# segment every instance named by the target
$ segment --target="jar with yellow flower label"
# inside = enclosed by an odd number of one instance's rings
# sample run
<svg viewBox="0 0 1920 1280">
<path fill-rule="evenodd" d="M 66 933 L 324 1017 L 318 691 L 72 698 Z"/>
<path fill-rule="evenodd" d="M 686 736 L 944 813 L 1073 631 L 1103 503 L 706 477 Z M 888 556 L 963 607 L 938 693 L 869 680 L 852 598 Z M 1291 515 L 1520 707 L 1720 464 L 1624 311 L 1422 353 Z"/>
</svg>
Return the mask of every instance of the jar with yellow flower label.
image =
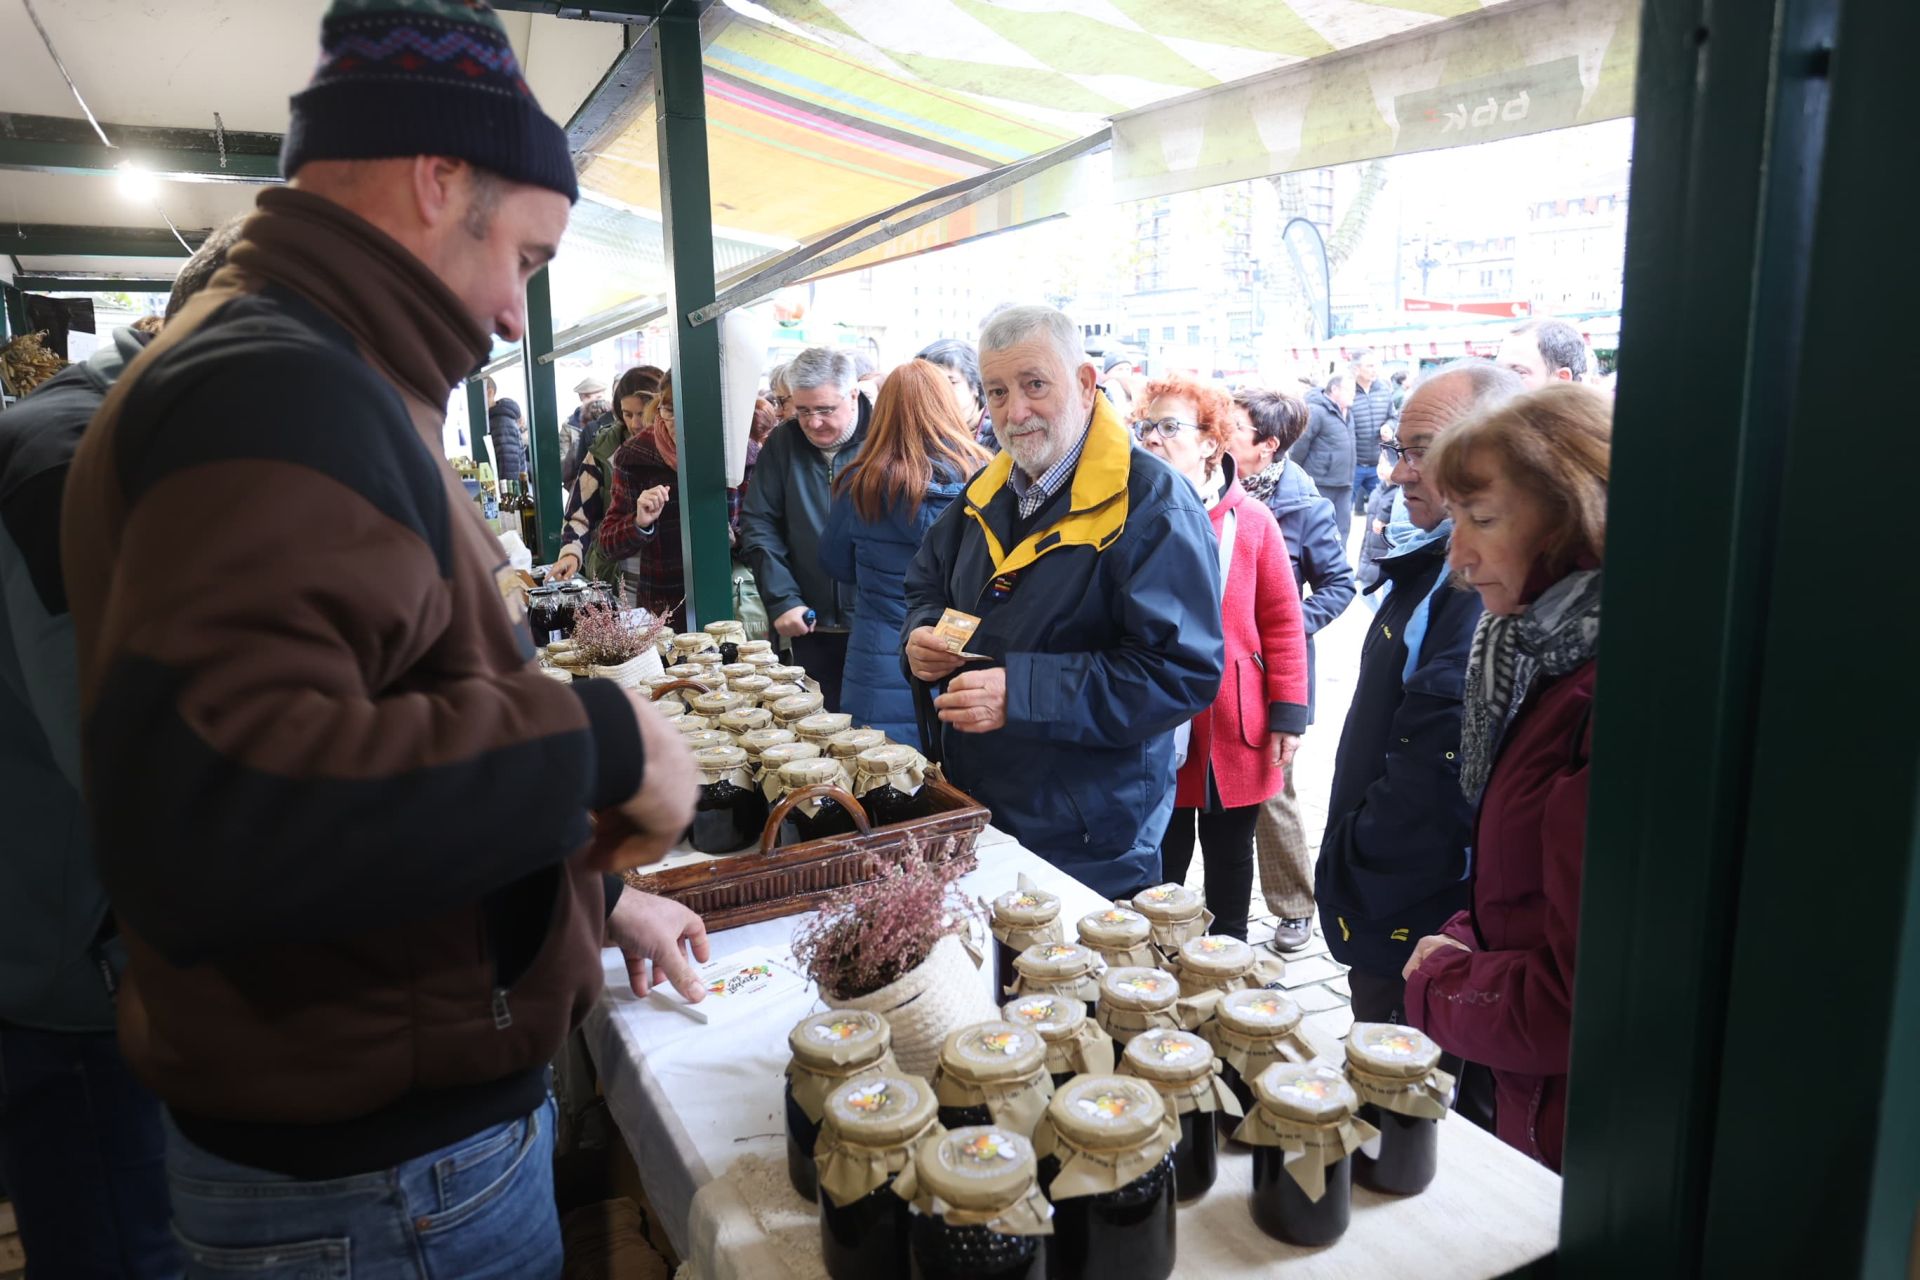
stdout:
<svg viewBox="0 0 1920 1280">
<path fill-rule="evenodd" d="M 1039 1189 L 1035 1159 L 1029 1138 L 999 1126 L 966 1127 L 922 1143 L 914 1164 L 909 1276 L 914 1280 L 1043 1280 L 1047 1273 L 1047 1238 L 1052 1232 L 1052 1209 Z"/>
<path fill-rule="evenodd" d="M 1100 993 L 1098 974 L 1099 960 L 1094 952 L 1076 943 L 1048 942 L 1030 945 L 1015 960 L 1014 994 L 1051 993 L 1082 1001 L 1090 1017 L 1094 1013 Z"/>
<path fill-rule="evenodd" d="M 792 1056 L 786 1075 L 785 1102 L 787 1161 L 790 1181 L 797 1194 L 810 1202 L 816 1199 L 818 1184 L 814 1160 L 816 1144 L 827 1099 L 834 1089 L 851 1080 L 898 1073 L 891 1051 L 891 1025 L 880 1015 L 869 1011 L 838 1010 L 808 1015 L 790 1031 L 789 1040 Z"/>
<path fill-rule="evenodd" d="M 1270 1236 L 1305 1248 L 1331 1244 L 1345 1232 L 1350 1218 L 1352 1154 L 1379 1132 L 1355 1115 L 1359 1099 L 1339 1071 L 1326 1065 L 1281 1063 L 1270 1067 L 1254 1082 L 1257 1106 L 1234 1136 L 1253 1148 L 1251 1211 L 1256 1224 Z"/>
<path fill-rule="evenodd" d="M 830 1280 L 894 1280 L 908 1271 L 911 1216 L 907 1202 L 896 1191 L 897 1180 L 911 1162 L 918 1146 L 939 1131 L 935 1100 L 927 1082 L 907 1075 L 888 1074 L 863 1077 L 840 1085 L 828 1096 L 815 1149 L 823 1258 Z"/>
<path fill-rule="evenodd" d="M 1079 942 L 1099 954 L 1104 964 L 1111 968 L 1130 967 L 1158 968 L 1162 959 L 1151 943 L 1151 924 L 1144 915 L 1127 907 L 1113 906 L 1085 915 L 1076 923 Z"/>
<path fill-rule="evenodd" d="M 1079 1076 L 1056 1093 L 1034 1138 L 1040 1186 L 1055 1207 L 1054 1232 L 1049 1247 L 1049 1276 L 1080 1280 L 1166 1280 L 1175 1266 L 1177 1221 L 1173 1151 L 1180 1136 L 1179 1126 L 1156 1090 L 1141 1079 L 1110 1075 Z"/>
<path fill-rule="evenodd" d="M 1437 1171 L 1438 1124 L 1446 1116 L 1454 1084 L 1454 1077 L 1438 1068 L 1441 1050 L 1430 1038 L 1415 1028 L 1394 1024 L 1355 1023 L 1347 1039 L 1346 1078 L 1361 1102 L 1359 1117 L 1380 1131 L 1376 1155 L 1364 1146 L 1356 1156 L 1354 1179 L 1372 1190 L 1395 1195 L 1412 1195 L 1424 1190 Z"/>
<path fill-rule="evenodd" d="M 1256 1105 L 1251 1084 L 1267 1067 L 1279 1062 L 1307 1063 L 1316 1055 L 1299 1030 L 1304 1011 L 1288 995 L 1276 990 L 1250 989 L 1232 992 L 1220 998 L 1213 1018 L 1201 1028 L 1221 1061 L 1221 1076 L 1245 1112 L 1250 1113 Z"/>
<path fill-rule="evenodd" d="M 1002 1018 L 1013 1025 L 1028 1027 L 1039 1034 L 1046 1047 L 1046 1066 L 1056 1090 L 1077 1075 L 1108 1075 L 1115 1069 L 1115 1047 L 1112 1040 L 1086 1012 L 1083 1001 L 1053 994 L 1017 996 L 1002 1007 Z"/>
<path fill-rule="evenodd" d="M 946 1037 L 933 1080 L 942 1124 L 950 1129 L 991 1123 L 1030 1136 L 1052 1093 L 1052 1083 L 1046 1069 L 1044 1043 L 1035 1031 L 997 1020 L 970 1025 Z"/>
<path fill-rule="evenodd" d="M 995 990 L 1003 996 L 1012 993 L 1016 977 L 1015 960 L 1027 947 L 1040 943 L 1064 942 L 1064 938 L 1059 924 L 1060 900 L 1056 895 L 1039 888 L 1023 875 L 1018 887 L 996 897 L 990 904 L 990 927 L 996 942 Z"/>
<path fill-rule="evenodd" d="M 1183 1201 L 1195 1199 L 1211 1188 L 1217 1178 L 1217 1149 L 1220 1115 L 1239 1116 L 1240 1107 L 1218 1076 L 1212 1048 L 1203 1038 L 1189 1032 L 1157 1029 L 1141 1033 L 1128 1043 L 1120 1064 L 1120 1073 L 1141 1078 L 1158 1090 L 1169 1109 L 1179 1115 L 1180 1139 L 1173 1153 L 1178 1197 Z"/>
</svg>

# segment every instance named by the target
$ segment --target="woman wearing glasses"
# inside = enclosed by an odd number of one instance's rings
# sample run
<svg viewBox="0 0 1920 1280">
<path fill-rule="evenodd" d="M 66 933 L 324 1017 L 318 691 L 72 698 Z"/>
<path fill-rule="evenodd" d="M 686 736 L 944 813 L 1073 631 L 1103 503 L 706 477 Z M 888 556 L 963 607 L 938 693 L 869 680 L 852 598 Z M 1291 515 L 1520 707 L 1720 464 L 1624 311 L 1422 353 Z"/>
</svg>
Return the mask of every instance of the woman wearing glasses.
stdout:
<svg viewBox="0 0 1920 1280">
<path fill-rule="evenodd" d="M 649 365 L 629 369 L 616 380 L 613 393 L 614 421 L 592 431 L 569 492 L 563 531 L 563 548 L 547 578 L 549 582 L 567 581 L 584 568 L 591 579 L 611 581 L 618 570 L 617 561 L 599 554 L 594 540 L 607 508 L 615 451 L 641 427 L 647 405 L 658 391 L 665 373 Z"/>
<path fill-rule="evenodd" d="M 1197 832 L 1204 865 L 1206 901 L 1216 917 L 1214 932 L 1246 939 L 1254 875 L 1254 831 L 1263 802 L 1280 790 L 1308 716 L 1308 666 L 1301 600 L 1279 525 L 1265 505 L 1248 497 L 1236 480 L 1232 452 L 1232 405 L 1223 391 L 1178 374 L 1149 382 L 1141 415 L 1133 424 L 1136 440 L 1188 478 L 1210 513 L 1221 569 L 1225 671 L 1215 702 L 1191 722 L 1186 759 L 1177 772 L 1174 814 L 1162 843 L 1163 875 L 1170 881 L 1185 882 Z"/>
<path fill-rule="evenodd" d="M 882 385 L 872 416 L 866 443 L 857 460 L 838 478 L 819 553 L 822 568 L 835 579 L 856 586 L 857 596 L 842 683 L 841 710 L 903 743 L 919 743 L 911 691 L 900 665 L 900 638 L 906 618 L 905 575 L 928 530 L 962 490 L 968 478 L 992 457 L 975 439 L 972 425 L 961 413 L 943 368 L 918 357 L 894 370 Z"/>
</svg>

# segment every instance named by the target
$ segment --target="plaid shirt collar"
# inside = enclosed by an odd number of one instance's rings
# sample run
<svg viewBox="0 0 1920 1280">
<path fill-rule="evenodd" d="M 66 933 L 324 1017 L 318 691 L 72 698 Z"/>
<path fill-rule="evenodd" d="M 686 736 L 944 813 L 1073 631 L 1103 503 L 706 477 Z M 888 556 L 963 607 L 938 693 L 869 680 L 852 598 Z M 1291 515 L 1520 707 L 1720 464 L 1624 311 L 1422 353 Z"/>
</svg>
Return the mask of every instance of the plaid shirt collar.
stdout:
<svg viewBox="0 0 1920 1280">
<path fill-rule="evenodd" d="M 1008 483 L 1017 498 L 1019 515 L 1023 518 L 1030 517 L 1066 484 L 1073 474 L 1082 455 L 1091 426 L 1091 416 L 1073 446 L 1060 460 L 1037 480 L 1029 480 L 1024 472 L 1016 464 L 1009 472 Z"/>
</svg>

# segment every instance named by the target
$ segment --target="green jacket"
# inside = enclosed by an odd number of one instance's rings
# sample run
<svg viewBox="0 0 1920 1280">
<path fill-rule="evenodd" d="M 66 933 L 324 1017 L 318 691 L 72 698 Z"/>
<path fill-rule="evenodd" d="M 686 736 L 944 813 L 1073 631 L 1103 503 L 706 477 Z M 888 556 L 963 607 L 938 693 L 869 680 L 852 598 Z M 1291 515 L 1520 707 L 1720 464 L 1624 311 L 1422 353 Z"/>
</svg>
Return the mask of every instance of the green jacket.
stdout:
<svg viewBox="0 0 1920 1280">
<path fill-rule="evenodd" d="M 594 535 L 597 530 L 610 495 L 614 469 L 613 455 L 627 437 L 625 425 L 617 420 L 598 431 L 589 446 L 587 460 L 582 467 L 582 476 L 590 466 L 595 470 L 597 488 L 593 497 L 582 500 L 582 508 L 588 512 L 588 543 L 582 570 L 590 581 L 615 582 L 620 562 L 603 553 Z"/>
</svg>

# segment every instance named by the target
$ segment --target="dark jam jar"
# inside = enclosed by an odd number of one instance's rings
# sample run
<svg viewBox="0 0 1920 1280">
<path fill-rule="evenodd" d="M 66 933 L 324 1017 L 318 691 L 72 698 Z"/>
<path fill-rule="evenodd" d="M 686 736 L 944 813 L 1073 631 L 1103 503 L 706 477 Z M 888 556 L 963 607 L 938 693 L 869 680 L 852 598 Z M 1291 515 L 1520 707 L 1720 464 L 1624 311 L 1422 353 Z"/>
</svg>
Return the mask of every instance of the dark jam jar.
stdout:
<svg viewBox="0 0 1920 1280">
<path fill-rule="evenodd" d="M 1002 1007 L 1002 1019 L 1016 1026 L 1027 1027 L 1039 1034 L 1045 1046 L 1046 1068 L 1056 1091 L 1078 1075 L 1109 1075 L 1114 1069 L 1114 1047 L 1111 1039 L 1086 1012 L 1084 1002 L 1067 996 L 1044 993 L 1018 996 Z"/>
<path fill-rule="evenodd" d="M 789 808 L 779 828 L 778 843 L 781 847 L 846 835 L 857 831 L 853 816 L 835 799 L 820 795 Z M 840 762 L 815 757 L 782 764 L 768 797 L 776 803 L 791 792 L 807 787 L 831 785 L 844 789 L 849 781 Z M 806 747 L 818 753 L 818 744 L 794 743 L 792 747 Z M 782 750 L 775 748 L 763 753 L 763 762 L 770 753 Z"/>
<path fill-rule="evenodd" d="M 1324 1065 L 1278 1064 L 1267 1069 L 1255 1082 L 1256 1108 L 1236 1135 L 1254 1147 L 1250 1206 L 1255 1223 L 1270 1236 L 1304 1248 L 1331 1244 L 1345 1232 L 1350 1219 L 1352 1162 L 1346 1151 L 1374 1136 L 1377 1132 L 1354 1115 L 1359 1101 L 1340 1072 Z"/>
<path fill-rule="evenodd" d="M 701 853 L 716 854 L 737 852 L 758 841 L 765 826 L 767 811 L 765 799 L 754 785 L 747 752 L 736 745 L 707 746 L 694 751 L 694 760 L 702 778 L 688 843 Z"/>
<path fill-rule="evenodd" d="M 1055 1206 L 1054 1231 L 1048 1246 L 1048 1273 L 1056 1280 L 1165 1280 L 1173 1271 L 1176 1248 L 1176 1180 L 1171 1152 L 1178 1133 L 1157 1090 L 1142 1080 L 1117 1076 L 1082 1075 L 1055 1094 L 1035 1139 L 1040 1187 Z"/>
<path fill-rule="evenodd" d="M 787 1071 L 784 1103 L 788 1172 L 794 1191 L 809 1202 L 816 1200 L 818 1185 L 813 1155 L 828 1096 L 838 1087 L 853 1080 L 898 1072 L 892 1055 L 890 1026 L 882 1016 L 868 1011 L 844 1010 L 812 1014 L 793 1027 L 788 1039 L 793 1054 Z"/>
<path fill-rule="evenodd" d="M 1304 1011 L 1283 992 L 1261 989 L 1230 992 L 1218 1002 L 1213 1019 L 1203 1029 L 1221 1062 L 1220 1076 L 1241 1106 L 1242 1114 L 1250 1114 L 1256 1105 L 1251 1083 L 1268 1067 L 1279 1062 L 1306 1063 L 1315 1055 L 1298 1031 Z"/>
<path fill-rule="evenodd" d="M 1059 919 L 1061 904 L 1057 896 L 1033 885 L 1023 876 L 1018 887 L 996 897 L 990 905 L 992 933 L 995 939 L 995 988 L 1002 999 L 1013 993 L 1017 976 L 1015 960 L 1027 947 L 1037 944 L 1063 942 L 1064 938 Z"/>
<path fill-rule="evenodd" d="M 528 603 L 529 623 L 536 644 L 547 645 L 566 638 L 570 633 L 570 627 L 565 632 L 558 626 L 557 617 L 560 605 L 560 589 L 557 585 L 533 588 L 530 592 Z"/>
<path fill-rule="evenodd" d="M 912 821 L 930 816 L 933 811 L 932 794 L 925 784 L 927 761 L 919 752 L 908 746 L 889 744 L 862 749 L 854 759 L 854 794 L 865 804 L 874 825 L 880 826 Z"/>
<path fill-rule="evenodd" d="M 1155 1029 L 1135 1035 L 1124 1052 L 1121 1071 L 1144 1079 L 1159 1091 L 1168 1108 L 1178 1115 L 1180 1137 L 1173 1153 L 1177 1198 L 1186 1202 L 1204 1195 L 1216 1181 L 1219 1091 L 1212 1048 L 1203 1038 L 1185 1031 Z"/>
<path fill-rule="evenodd" d="M 946 1037 L 933 1080 L 942 1125 L 952 1130 L 986 1122 L 1029 1136 L 1042 1115 L 1053 1088 L 1045 1064 L 1045 1045 L 1036 1031 L 997 1020 L 968 1026 Z"/>
<path fill-rule="evenodd" d="M 698 663 L 704 664 L 708 660 L 718 656 L 710 637 L 703 633 L 694 632 L 675 636 L 672 642 L 670 666 Z"/>
<path fill-rule="evenodd" d="M 1346 1078 L 1361 1101 L 1359 1117 L 1380 1131 L 1376 1157 L 1363 1150 L 1355 1153 L 1354 1179 L 1367 1188 L 1392 1195 L 1412 1195 L 1424 1190 L 1437 1172 L 1438 1124 L 1446 1115 L 1454 1083 L 1452 1076 L 1438 1069 L 1441 1049 L 1418 1029 L 1394 1024 L 1356 1023 L 1347 1040 Z"/>
<path fill-rule="evenodd" d="M 822 1249 L 827 1274 L 833 1280 L 892 1280 L 908 1272 L 911 1213 L 907 1201 L 895 1192 L 895 1179 L 913 1159 L 913 1151 L 937 1130 L 934 1096 L 925 1081 L 902 1075 L 867 1076 L 838 1087 L 829 1095 L 816 1145 Z"/>
<path fill-rule="evenodd" d="M 1030 1141 L 1017 1133 L 991 1126 L 963 1128 L 921 1145 L 916 1156 L 917 1185 L 910 1234 L 910 1276 L 917 1280 L 1046 1280 L 1048 1206 L 1037 1185 L 1036 1166 Z"/>
</svg>

